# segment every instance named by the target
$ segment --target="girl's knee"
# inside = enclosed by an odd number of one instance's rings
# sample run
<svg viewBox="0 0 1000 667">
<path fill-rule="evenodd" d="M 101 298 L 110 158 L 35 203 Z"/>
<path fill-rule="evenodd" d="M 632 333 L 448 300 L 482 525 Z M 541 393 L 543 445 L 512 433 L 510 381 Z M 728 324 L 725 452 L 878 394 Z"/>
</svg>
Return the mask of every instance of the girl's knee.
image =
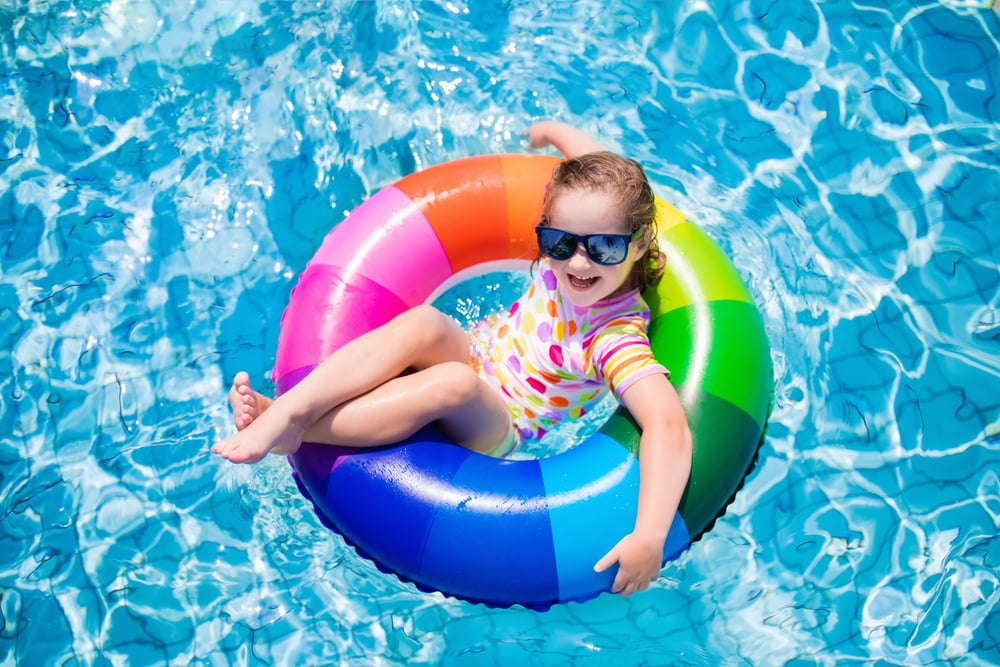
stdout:
<svg viewBox="0 0 1000 667">
<path fill-rule="evenodd" d="M 478 400 L 483 389 L 482 381 L 471 367 L 459 362 L 447 362 L 435 366 L 436 376 L 434 384 L 436 394 L 442 408 L 448 410 L 459 408 L 470 405 Z"/>
<path fill-rule="evenodd" d="M 457 340 L 465 340 L 461 327 L 457 322 L 434 307 L 426 304 L 422 304 L 414 307 L 401 316 L 403 329 L 401 333 L 402 339 L 409 342 L 422 349 L 439 349 L 444 345 L 448 345 Z"/>
<path fill-rule="evenodd" d="M 435 384 L 438 391 L 432 400 L 438 401 L 437 408 L 438 422 L 446 434 L 465 447 L 484 453 L 496 448 L 510 428 L 510 419 L 505 405 L 501 398 L 467 365 L 456 362 L 451 362 L 434 367 L 437 373 Z"/>
</svg>

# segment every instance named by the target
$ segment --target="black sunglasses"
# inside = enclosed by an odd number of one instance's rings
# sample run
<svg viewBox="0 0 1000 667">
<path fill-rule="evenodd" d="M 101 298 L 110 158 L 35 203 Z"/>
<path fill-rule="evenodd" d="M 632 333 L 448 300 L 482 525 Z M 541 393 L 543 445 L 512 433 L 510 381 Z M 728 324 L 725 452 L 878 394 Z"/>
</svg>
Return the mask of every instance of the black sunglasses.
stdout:
<svg viewBox="0 0 1000 667">
<path fill-rule="evenodd" d="M 603 234 L 577 235 L 569 232 L 540 224 L 535 227 L 539 249 L 543 255 L 556 260 L 567 260 L 574 254 L 578 245 L 582 244 L 589 258 L 596 264 L 610 266 L 622 263 L 627 257 L 630 244 L 642 235 L 644 230 L 640 228 L 631 234 Z"/>
</svg>

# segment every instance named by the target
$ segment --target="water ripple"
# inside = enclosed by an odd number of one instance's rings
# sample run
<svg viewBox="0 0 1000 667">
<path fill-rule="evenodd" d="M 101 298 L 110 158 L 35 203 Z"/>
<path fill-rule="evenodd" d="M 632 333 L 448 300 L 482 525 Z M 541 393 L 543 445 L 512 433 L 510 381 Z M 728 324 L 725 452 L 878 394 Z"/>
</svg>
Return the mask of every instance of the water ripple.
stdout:
<svg viewBox="0 0 1000 667">
<path fill-rule="evenodd" d="M 123 662 L 149 664 L 846 664 L 994 664 L 1000 647 L 1000 479 L 1000 333 L 1000 95 L 1000 19 L 994 3 L 971 0 L 832 3 L 717 0 L 658 6 L 630 1 L 484 4 L 455 2 L 183 3 L 53 0 L 0 6 L 0 665 Z M 224 387 L 238 368 L 266 389 L 285 296 L 326 230 L 371 193 L 407 172 L 465 154 L 523 150 L 521 133 L 533 118 L 567 119 L 646 164 L 658 190 L 706 228 L 735 259 L 765 317 L 775 365 L 775 408 L 759 460 L 726 515 L 643 595 L 564 605 L 545 613 L 489 609 L 425 593 L 380 572 L 321 525 L 278 459 L 248 470 L 223 465 L 206 451 L 230 427 Z M 454 306 L 466 318 L 490 305 L 468 298 Z"/>
</svg>

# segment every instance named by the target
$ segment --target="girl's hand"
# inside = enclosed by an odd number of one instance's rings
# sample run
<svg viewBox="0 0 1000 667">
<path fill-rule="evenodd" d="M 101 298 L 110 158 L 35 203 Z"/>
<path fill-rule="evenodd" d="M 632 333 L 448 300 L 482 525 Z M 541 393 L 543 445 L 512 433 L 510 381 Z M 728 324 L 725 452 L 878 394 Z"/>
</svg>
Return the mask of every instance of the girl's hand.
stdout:
<svg viewBox="0 0 1000 667">
<path fill-rule="evenodd" d="M 567 157 L 572 158 L 586 153 L 604 150 L 604 147 L 592 138 L 576 128 L 561 122 L 553 121 L 542 121 L 532 125 L 527 132 L 527 137 L 531 148 L 542 148 L 549 145 L 553 146 Z"/>
<path fill-rule="evenodd" d="M 548 130 L 552 125 L 552 121 L 543 121 L 534 124 L 528 129 L 526 134 L 530 148 L 543 148 L 551 144 L 548 134 Z"/>
<path fill-rule="evenodd" d="M 595 572 L 602 572 L 618 562 L 619 568 L 611 590 L 626 597 L 637 591 L 643 591 L 660 575 L 663 552 L 664 540 L 641 535 L 633 532 L 623 538 L 603 557 L 594 566 Z"/>
</svg>

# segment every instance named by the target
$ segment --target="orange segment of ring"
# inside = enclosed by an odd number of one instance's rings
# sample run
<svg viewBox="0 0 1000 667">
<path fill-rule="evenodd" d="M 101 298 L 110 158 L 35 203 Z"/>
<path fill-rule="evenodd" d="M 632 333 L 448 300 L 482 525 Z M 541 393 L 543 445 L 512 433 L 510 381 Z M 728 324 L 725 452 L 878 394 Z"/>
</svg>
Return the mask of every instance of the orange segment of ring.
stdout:
<svg viewBox="0 0 1000 667">
<path fill-rule="evenodd" d="M 510 258 L 527 259 L 534 259 L 537 253 L 534 227 L 540 219 L 545 186 L 551 179 L 552 172 L 560 162 L 559 158 L 536 155 L 501 155 L 502 166 L 507 187 L 507 203 L 510 245 Z"/>
<path fill-rule="evenodd" d="M 429 169 L 411 174 L 396 183 L 396 187 L 403 191 L 422 211 L 437 235 L 451 264 L 453 273 L 480 263 L 509 258 L 509 241 L 507 231 L 507 196 L 505 192 L 504 174 L 499 155 L 460 159 Z"/>
</svg>

